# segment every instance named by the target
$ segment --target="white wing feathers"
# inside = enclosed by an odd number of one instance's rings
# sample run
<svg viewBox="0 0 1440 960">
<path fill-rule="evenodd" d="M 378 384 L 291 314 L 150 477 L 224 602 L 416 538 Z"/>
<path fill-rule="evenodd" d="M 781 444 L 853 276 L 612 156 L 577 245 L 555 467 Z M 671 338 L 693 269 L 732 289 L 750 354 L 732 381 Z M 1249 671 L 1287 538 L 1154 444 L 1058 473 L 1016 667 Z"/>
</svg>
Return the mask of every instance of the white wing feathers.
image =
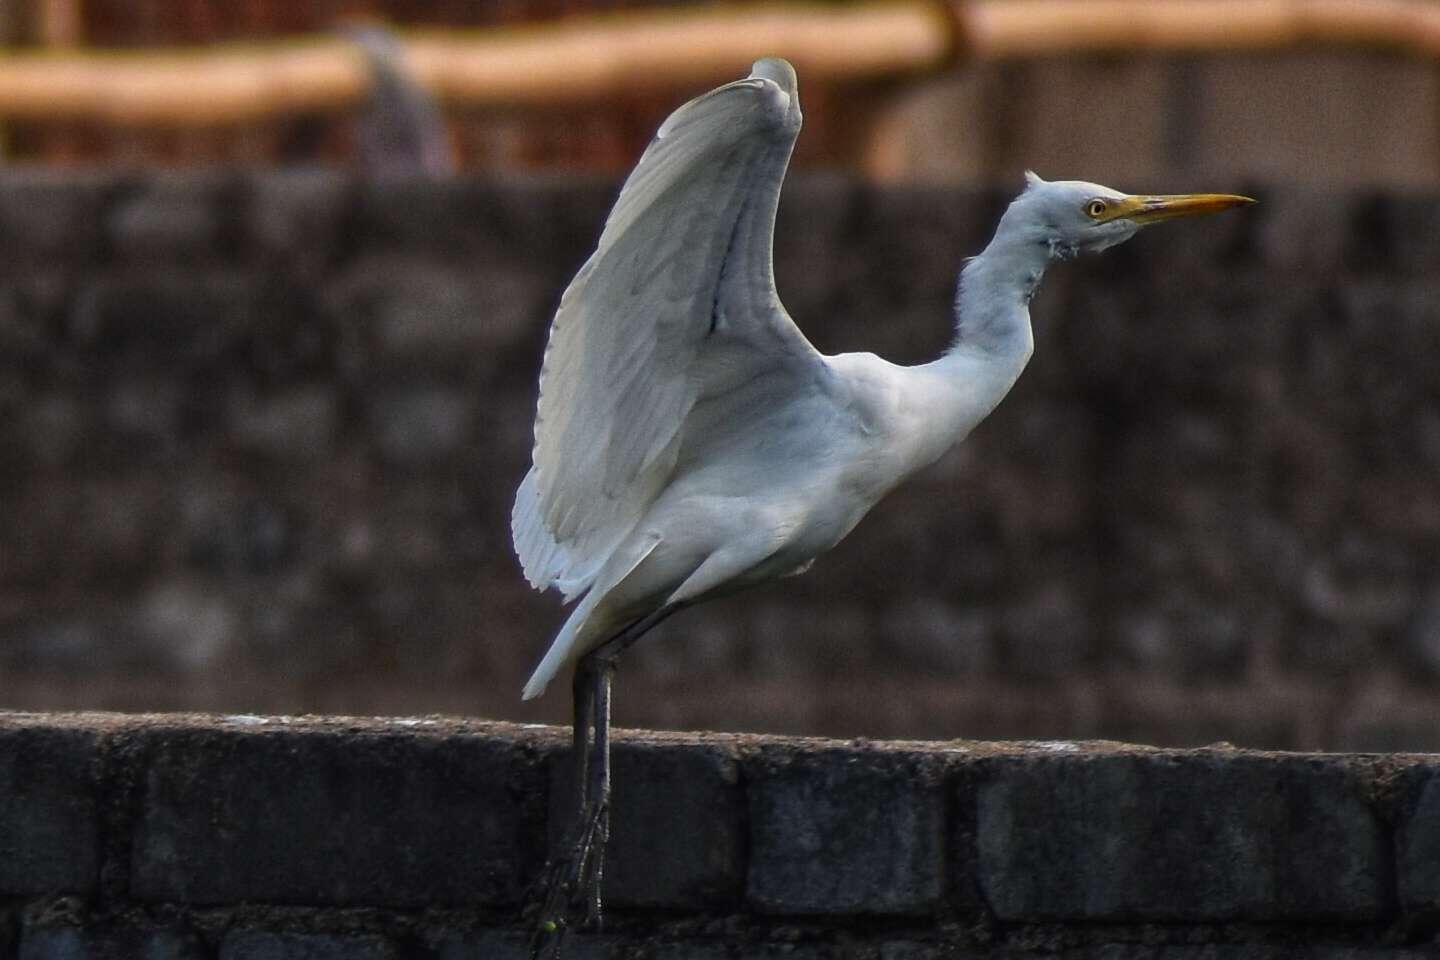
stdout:
<svg viewBox="0 0 1440 960">
<path fill-rule="evenodd" d="M 771 264 L 772 231 L 781 182 L 801 121 L 793 71 L 783 60 L 761 60 L 749 77 L 716 89 L 682 106 L 666 120 L 623 187 L 594 252 L 564 293 L 553 321 L 540 380 L 532 467 L 518 490 L 511 523 L 515 546 L 528 579 L 535 587 L 559 586 L 569 598 L 589 588 L 601 566 L 665 487 L 683 442 L 687 417 L 708 392 L 733 387 L 737 374 L 752 376 L 789 366 L 804 372 L 823 362 L 784 312 L 775 294 Z M 724 355 L 725 384 L 705 355 Z"/>
<path fill-rule="evenodd" d="M 546 528 L 539 507 L 539 499 L 533 467 L 526 475 L 517 491 L 512 513 L 512 536 L 515 548 L 528 582 L 539 590 L 552 585 L 560 589 L 567 604 L 581 588 L 580 584 L 567 577 L 568 571 L 574 566 L 570 552 L 560 546 Z"/>
</svg>

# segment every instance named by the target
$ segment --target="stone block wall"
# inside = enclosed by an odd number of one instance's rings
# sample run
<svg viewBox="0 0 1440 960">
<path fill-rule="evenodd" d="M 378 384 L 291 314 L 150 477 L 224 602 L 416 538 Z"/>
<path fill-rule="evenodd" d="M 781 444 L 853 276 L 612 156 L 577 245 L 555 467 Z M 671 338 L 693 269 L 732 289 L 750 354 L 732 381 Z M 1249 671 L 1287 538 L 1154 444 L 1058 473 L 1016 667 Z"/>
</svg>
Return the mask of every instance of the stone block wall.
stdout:
<svg viewBox="0 0 1440 960">
<path fill-rule="evenodd" d="M 808 574 L 679 616 L 627 656 L 617 690 L 617 721 L 629 725 L 903 737 L 1117 738 L 1180 746 L 1224 740 L 1260 747 L 1433 750 L 1440 743 L 1440 385 L 1432 371 L 1440 350 L 1440 196 L 1202 183 L 1259 195 L 1259 207 L 1210 220 L 1155 229 L 1105 255 L 1055 268 L 1035 303 L 1037 355 L 1013 393 L 963 447 L 901 489 Z M 509 548 L 508 503 L 527 461 L 536 376 L 549 313 L 597 234 L 616 185 L 553 180 L 364 184 L 322 171 L 154 176 L 48 174 L 7 170 L 0 181 L 0 705 L 27 708 L 463 714 L 533 722 L 569 718 L 563 690 L 522 706 L 517 691 L 563 617 L 557 601 L 526 588 Z M 785 189 L 775 262 L 783 299 L 808 335 L 826 352 L 866 349 L 903 363 L 931 357 L 950 337 L 949 304 L 960 259 L 982 247 L 1009 191 L 873 188 L 840 178 L 801 176 Z"/>
<path fill-rule="evenodd" d="M 1100 742 L 873 742 L 628 732 L 618 734 L 606 929 L 572 937 L 566 957 L 846 960 L 957 960 L 967 958 L 1362 958 L 1430 955 L 1440 899 L 1440 770 L 1431 756 L 1270 754 L 1229 748 L 1163 750 Z M 397 719 L 0 713 L 0 960 L 142 957 L 171 960 L 447 960 L 523 958 L 527 896 L 568 816 L 560 797 L 569 737 L 559 728 L 429 718 Z"/>
</svg>

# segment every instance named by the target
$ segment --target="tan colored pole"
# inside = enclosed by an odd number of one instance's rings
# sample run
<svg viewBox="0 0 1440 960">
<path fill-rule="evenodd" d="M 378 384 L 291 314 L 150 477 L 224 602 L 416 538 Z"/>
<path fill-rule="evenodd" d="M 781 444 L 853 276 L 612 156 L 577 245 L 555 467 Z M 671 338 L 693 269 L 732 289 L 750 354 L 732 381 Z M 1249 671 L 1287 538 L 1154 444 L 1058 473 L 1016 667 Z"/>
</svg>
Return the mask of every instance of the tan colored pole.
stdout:
<svg viewBox="0 0 1440 960">
<path fill-rule="evenodd" d="M 991 60 L 1085 51 L 1248 50 L 1320 43 L 1377 46 L 1429 57 L 1440 56 L 1440 5 L 1417 0 L 968 0 L 872 0 L 846 4 L 793 2 L 639 11 L 461 33 L 405 35 L 405 51 L 419 79 L 447 101 L 468 106 L 560 104 L 602 100 L 629 92 L 701 87 L 735 74 L 751 59 L 771 53 L 791 58 L 806 78 L 854 78 L 938 69 L 955 60 Z M 21 51 L 0 56 L 0 117 L 83 118 L 124 125 L 198 126 L 344 107 L 360 100 L 370 80 L 363 58 L 346 40 L 326 37 L 259 46 L 99 53 Z"/>
<path fill-rule="evenodd" d="M 337 108 L 358 100 L 368 86 L 367 70 L 359 53 L 337 39 L 310 43 L 295 43 L 273 49 L 222 49 L 200 53 L 143 52 L 71 54 L 19 53 L 0 58 L 0 115 L 16 118 L 83 118 L 130 125 L 207 125 L 306 110 Z"/>
<path fill-rule="evenodd" d="M 442 96 L 467 103 L 520 103 L 586 100 L 632 89 L 702 86 L 736 75 L 738 66 L 765 55 L 784 55 L 808 78 L 858 77 L 937 68 L 945 64 L 953 50 L 950 19 L 943 5 L 923 2 L 840 4 L 781 3 L 663 11 L 567 21 L 554 25 L 416 41 L 411 47 L 414 67 Z"/>
<path fill-rule="evenodd" d="M 983 60 L 1089 51 L 1236 51 L 1310 45 L 1376 46 L 1431 57 L 1440 55 L 1440 5 L 1422 0 L 1143 0 L 1043 0 L 958 2 L 954 6 L 963 23 L 972 55 Z"/>
<path fill-rule="evenodd" d="M 577 18 L 556 23 L 441 34 L 412 33 L 403 37 L 407 55 L 418 78 L 444 99 L 470 106 L 579 102 L 602 99 L 629 90 L 649 90 L 698 85 L 734 75 L 739 64 L 773 52 L 790 57 L 811 76 L 859 76 L 938 67 L 951 52 L 947 10 L 930 0 L 904 3 L 876 2 L 845 5 L 793 3 L 735 6 Z M 270 46 L 74 54 L 14 53 L 0 57 L 0 117 L 84 117 L 120 124 L 186 125 L 222 123 L 302 110 L 336 109 L 358 101 L 370 81 L 363 59 L 346 40 L 317 37 Z"/>
</svg>

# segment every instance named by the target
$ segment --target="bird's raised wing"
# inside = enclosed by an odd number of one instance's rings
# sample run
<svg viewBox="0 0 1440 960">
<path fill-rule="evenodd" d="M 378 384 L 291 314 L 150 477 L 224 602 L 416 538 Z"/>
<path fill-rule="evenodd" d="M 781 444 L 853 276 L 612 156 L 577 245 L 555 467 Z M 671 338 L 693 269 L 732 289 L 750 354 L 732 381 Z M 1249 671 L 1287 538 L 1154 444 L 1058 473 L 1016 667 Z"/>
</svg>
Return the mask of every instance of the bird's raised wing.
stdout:
<svg viewBox="0 0 1440 960">
<path fill-rule="evenodd" d="M 569 595 L 587 588 L 599 567 L 668 482 L 682 444 L 687 416 L 706 396 L 764 380 L 767 398 L 824 375 L 824 361 L 790 320 L 775 294 L 771 262 L 773 225 L 781 183 L 801 122 L 794 70 L 782 60 L 761 60 L 750 75 L 690 101 L 667 118 L 623 188 L 593 254 L 564 293 L 553 322 L 540 380 L 532 469 L 519 490 L 512 522 L 516 545 L 530 582 L 538 587 L 559 584 Z"/>
</svg>

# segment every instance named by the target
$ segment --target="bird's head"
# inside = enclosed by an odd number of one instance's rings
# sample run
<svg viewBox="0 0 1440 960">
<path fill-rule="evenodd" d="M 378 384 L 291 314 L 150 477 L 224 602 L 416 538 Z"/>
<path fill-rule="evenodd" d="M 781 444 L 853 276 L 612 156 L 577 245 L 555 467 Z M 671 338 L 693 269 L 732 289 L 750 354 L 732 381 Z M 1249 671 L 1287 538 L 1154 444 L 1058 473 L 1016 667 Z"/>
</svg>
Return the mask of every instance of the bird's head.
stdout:
<svg viewBox="0 0 1440 960">
<path fill-rule="evenodd" d="M 1051 259 L 1065 259 L 1083 253 L 1101 251 L 1129 239 L 1143 226 L 1176 218 L 1210 213 L 1255 202 L 1248 197 L 1220 194 L 1153 195 L 1129 195 L 1098 184 L 1082 181 L 1045 181 L 1032 172 L 1026 172 L 1027 188 L 1011 205 L 1002 219 L 1010 229 L 1018 231 L 1024 242 L 1047 246 Z"/>
</svg>

